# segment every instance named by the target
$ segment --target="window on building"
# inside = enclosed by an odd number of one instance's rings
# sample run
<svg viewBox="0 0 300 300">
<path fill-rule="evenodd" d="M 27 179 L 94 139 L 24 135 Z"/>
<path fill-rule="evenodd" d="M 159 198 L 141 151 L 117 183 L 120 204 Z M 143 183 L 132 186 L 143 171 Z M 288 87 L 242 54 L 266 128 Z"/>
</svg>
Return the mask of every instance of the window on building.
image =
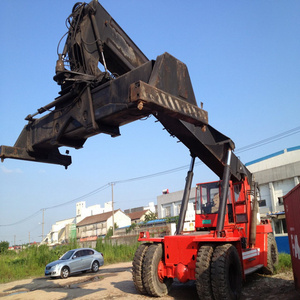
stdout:
<svg viewBox="0 0 300 300">
<path fill-rule="evenodd" d="M 177 207 L 177 215 L 181 214 L 180 213 L 181 208 L 181 204 L 178 204 Z"/>
<path fill-rule="evenodd" d="M 265 207 L 266 205 L 266 200 L 264 199 L 265 200 L 260 200 L 259 203 L 259 207 Z"/>
<path fill-rule="evenodd" d="M 287 230 L 286 219 L 282 219 L 282 224 L 284 233 L 288 233 Z"/>
<path fill-rule="evenodd" d="M 165 207 L 164 211 L 165 209 L 165 217 L 170 217 L 171 215 L 171 208 L 172 207 L 169 206 Z"/>
<path fill-rule="evenodd" d="M 275 234 L 282 234 L 287 233 L 286 219 L 279 219 L 273 218 L 273 221 L 272 219 L 274 226 Z"/>
<path fill-rule="evenodd" d="M 278 197 L 278 201 L 279 205 L 284 205 L 283 198 L 284 197 Z"/>
</svg>

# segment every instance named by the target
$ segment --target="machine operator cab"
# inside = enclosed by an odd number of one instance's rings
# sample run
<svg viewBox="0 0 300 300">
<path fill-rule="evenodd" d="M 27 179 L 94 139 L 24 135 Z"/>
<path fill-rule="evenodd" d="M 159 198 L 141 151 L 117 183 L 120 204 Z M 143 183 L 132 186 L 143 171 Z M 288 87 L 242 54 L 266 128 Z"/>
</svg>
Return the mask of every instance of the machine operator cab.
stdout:
<svg viewBox="0 0 300 300">
<path fill-rule="evenodd" d="M 196 196 L 195 209 L 196 213 L 195 220 L 195 227 L 197 231 L 206 230 L 214 230 L 217 225 L 221 191 L 221 185 L 222 181 L 216 181 L 205 183 L 197 184 L 196 189 Z M 248 211 L 246 203 L 247 191 L 246 191 L 244 182 L 232 183 L 230 180 L 229 187 L 228 196 L 226 206 L 225 225 L 233 225 L 236 223 L 248 223 Z"/>
</svg>

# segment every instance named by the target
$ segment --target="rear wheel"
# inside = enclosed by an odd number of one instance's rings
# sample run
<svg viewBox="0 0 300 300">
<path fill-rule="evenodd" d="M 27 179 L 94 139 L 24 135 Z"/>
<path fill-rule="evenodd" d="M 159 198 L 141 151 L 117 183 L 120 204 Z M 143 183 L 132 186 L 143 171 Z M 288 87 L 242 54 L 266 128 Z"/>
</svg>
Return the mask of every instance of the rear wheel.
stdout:
<svg viewBox="0 0 300 300">
<path fill-rule="evenodd" d="M 143 277 L 143 263 L 145 256 L 147 249 L 148 251 L 149 244 L 144 243 L 146 244 L 141 244 L 136 251 L 135 254 L 133 261 L 132 274 L 134 284 L 137 291 L 142 294 L 147 294 L 147 292 L 144 286 Z"/>
<path fill-rule="evenodd" d="M 215 300 L 228 300 L 239 299 L 241 294 L 242 286 L 242 268 L 240 258 L 237 249 L 231 244 L 225 244 L 215 248 L 212 259 L 211 270 L 212 289 Z"/>
<path fill-rule="evenodd" d="M 69 268 L 65 266 L 65 267 L 62 268 L 61 273 L 61 278 L 64 279 L 68 277 L 70 273 L 70 272 Z"/>
<path fill-rule="evenodd" d="M 144 286 L 148 294 L 152 296 L 160 297 L 168 294 L 172 284 L 173 280 L 172 278 L 166 278 L 168 277 L 162 278 L 160 277 L 158 271 L 160 264 L 162 264 L 163 254 L 163 246 L 160 242 L 159 244 L 152 244 L 148 249 L 146 253 L 145 258 L 143 264 L 143 278 Z"/>
<path fill-rule="evenodd" d="M 96 273 L 97 271 L 98 273 L 99 267 L 99 263 L 96 261 L 94 261 L 91 268 L 92 272 Z"/>
<path fill-rule="evenodd" d="M 262 269 L 263 273 L 266 274 L 271 275 L 274 273 L 275 267 L 278 263 L 278 251 L 276 241 L 274 236 L 273 233 L 269 233 L 268 236 L 267 247 L 267 266 L 264 266 Z"/>
<path fill-rule="evenodd" d="M 196 287 L 199 298 L 200 298 L 204 300 L 213 300 L 213 293 L 211 285 L 211 261 L 213 254 L 214 248 L 210 245 L 204 245 L 200 247 L 200 248 L 197 255 L 196 268 Z"/>
</svg>

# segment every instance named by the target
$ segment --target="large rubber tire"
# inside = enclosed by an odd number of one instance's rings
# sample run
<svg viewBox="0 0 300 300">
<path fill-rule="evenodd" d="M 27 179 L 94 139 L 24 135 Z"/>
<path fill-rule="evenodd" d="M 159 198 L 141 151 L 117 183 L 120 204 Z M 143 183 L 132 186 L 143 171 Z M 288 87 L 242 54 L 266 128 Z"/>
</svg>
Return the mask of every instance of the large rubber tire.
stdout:
<svg viewBox="0 0 300 300">
<path fill-rule="evenodd" d="M 150 296 L 161 297 L 167 295 L 171 287 L 173 280 L 172 278 L 165 278 L 161 280 L 158 275 L 158 267 L 160 262 L 163 258 L 163 245 L 160 243 L 156 244 L 152 244 L 147 250 L 143 264 L 143 278 L 144 286 L 147 292 Z"/>
<path fill-rule="evenodd" d="M 211 245 L 202 245 L 198 251 L 196 263 L 196 287 L 199 298 L 199 299 L 208 300 L 213 300 L 213 293 L 211 285 L 211 262 L 214 250 L 213 246 Z"/>
<path fill-rule="evenodd" d="M 263 273 L 268 275 L 272 275 L 274 273 L 276 265 L 278 264 L 278 251 L 276 241 L 274 236 L 273 233 L 268 233 L 267 250 L 267 266 L 264 266 L 262 269 Z"/>
<path fill-rule="evenodd" d="M 212 259 L 211 268 L 211 275 L 213 295 L 215 300 L 228 300 L 239 299 L 241 295 L 243 275 L 242 274 L 242 267 L 239 255 L 237 249 L 231 244 L 225 244 L 219 246 L 215 248 Z"/>
<path fill-rule="evenodd" d="M 70 273 L 70 271 L 68 267 L 64 266 L 61 271 L 61 273 L 60 277 L 63 279 L 69 278 L 68 277 Z"/>
<path fill-rule="evenodd" d="M 146 244 L 141 244 L 136 251 L 134 257 L 132 265 L 133 265 L 132 270 L 132 276 L 135 287 L 138 292 L 142 294 L 147 294 L 147 292 L 144 286 L 143 277 L 143 263 L 145 256 L 147 249 L 148 251 L 149 244 L 144 243 Z"/>
</svg>

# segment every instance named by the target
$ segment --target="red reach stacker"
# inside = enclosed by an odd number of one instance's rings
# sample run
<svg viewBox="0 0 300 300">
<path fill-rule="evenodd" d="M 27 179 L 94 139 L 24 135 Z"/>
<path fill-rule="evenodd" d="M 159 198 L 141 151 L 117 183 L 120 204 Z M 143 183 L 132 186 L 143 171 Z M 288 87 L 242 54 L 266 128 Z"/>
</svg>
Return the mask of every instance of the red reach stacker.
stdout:
<svg viewBox="0 0 300 300">
<path fill-rule="evenodd" d="M 115 137 L 120 136 L 120 126 L 152 115 L 161 123 L 170 134 L 186 146 L 191 156 L 191 165 L 187 176 L 181 209 L 175 235 L 158 238 L 150 238 L 147 232 L 141 233 L 139 240 L 141 244 L 135 254 L 133 265 L 133 280 L 138 292 L 152 296 L 162 296 L 167 294 L 175 277 L 181 282 L 195 280 L 200 299 L 235 299 L 239 298 L 243 281 L 246 275 L 260 269 L 268 273 L 272 273 L 278 258 L 276 245 L 269 222 L 257 220 L 258 206 L 258 196 L 257 187 L 250 172 L 233 153 L 235 146 L 232 140 L 215 129 L 208 122 L 208 114 L 202 107 L 198 107 L 186 65 L 169 54 L 165 53 L 150 61 L 118 24 L 96 0 L 89 3 L 76 3 L 66 21 L 68 31 L 65 44 L 58 56 L 54 79 L 61 88 L 55 100 L 41 107 L 25 118 L 28 122 L 13 146 L 0 146 L 0 160 L 10 158 L 63 165 L 66 169 L 71 163 L 71 157 L 60 153 L 59 148 L 63 146 L 80 149 L 89 137 L 102 133 Z M 195 232 L 184 232 L 183 228 L 192 181 L 195 158 L 200 158 L 221 180 L 197 185 L 195 208 Z"/>
<path fill-rule="evenodd" d="M 162 296 L 167 294 L 171 287 L 174 277 L 183 283 L 195 279 L 199 299 L 240 299 L 242 285 L 246 275 L 261 269 L 265 274 L 272 274 L 278 259 L 277 246 L 273 235 L 271 226 L 268 220 L 258 222 L 257 215 L 257 195 L 246 177 L 237 182 L 228 180 L 225 187 L 224 180 L 206 183 L 197 184 L 195 202 L 195 232 L 182 232 L 182 225 L 184 212 L 181 213 L 177 227 L 176 235 L 159 238 L 150 238 L 148 232 L 141 232 L 139 239 L 142 243 L 137 250 L 133 262 L 133 278 L 136 288 L 140 293 L 155 296 Z"/>
</svg>

